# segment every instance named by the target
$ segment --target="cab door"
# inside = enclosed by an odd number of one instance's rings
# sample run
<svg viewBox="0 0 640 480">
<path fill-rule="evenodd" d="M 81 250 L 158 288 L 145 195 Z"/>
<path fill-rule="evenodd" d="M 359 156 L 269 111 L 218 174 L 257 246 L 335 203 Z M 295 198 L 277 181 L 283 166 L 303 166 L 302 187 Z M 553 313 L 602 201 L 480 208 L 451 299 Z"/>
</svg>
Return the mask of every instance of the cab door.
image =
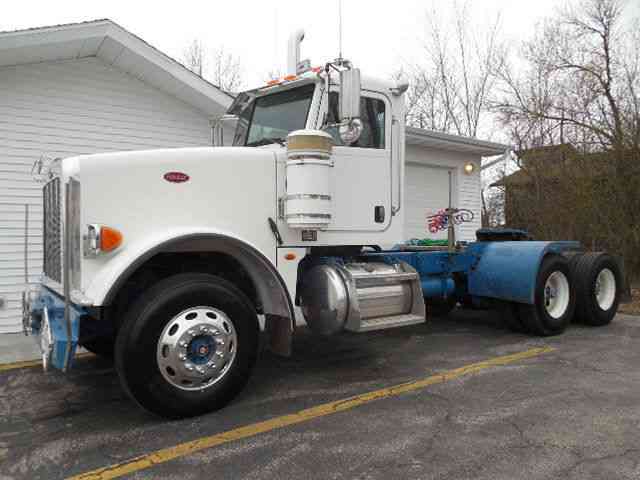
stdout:
<svg viewBox="0 0 640 480">
<path fill-rule="evenodd" d="M 336 127 L 327 130 L 334 138 L 335 146 L 333 150 L 334 167 L 333 216 L 327 231 L 382 231 L 387 229 L 392 219 L 392 182 L 391 105 L 387 97 L 378 93 L 363 90 L 361 98 L 361 118 L 363 125 L 363 131 L 358 141 L 348 146 L 343 145 Z M 338 92 L 331 91 L 329 97 L 329 102 L 326 120 L 328 124 L 338 123 Z"/>
</svg>

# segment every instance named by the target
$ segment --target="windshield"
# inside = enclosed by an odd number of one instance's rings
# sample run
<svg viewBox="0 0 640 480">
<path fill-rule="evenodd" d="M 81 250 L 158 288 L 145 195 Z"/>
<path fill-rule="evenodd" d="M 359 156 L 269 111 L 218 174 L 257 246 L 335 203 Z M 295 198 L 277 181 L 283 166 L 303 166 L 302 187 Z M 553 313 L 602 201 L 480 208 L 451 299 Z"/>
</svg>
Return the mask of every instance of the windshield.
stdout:
<svg viewBox="0 0 640 480">
<path fill-rule="evenodd" d="M 304 128 L 308 114 L 314 90 L 316 85 L 312 83 L 297 88 L 255 98 L 244 98 L 244 106 L 239 113 L 239 118 L 234 139 L 234 145 L 256 146 L 285 141 L 288 134 L 292 131 Z"/>
</svg>

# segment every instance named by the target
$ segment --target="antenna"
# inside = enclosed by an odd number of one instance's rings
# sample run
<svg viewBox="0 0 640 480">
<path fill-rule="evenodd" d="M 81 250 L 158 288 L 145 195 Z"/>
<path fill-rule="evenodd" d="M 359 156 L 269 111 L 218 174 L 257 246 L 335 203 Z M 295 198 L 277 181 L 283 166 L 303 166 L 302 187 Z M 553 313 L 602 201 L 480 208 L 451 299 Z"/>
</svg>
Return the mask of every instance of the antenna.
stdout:
<svg viewBox="0 0 640 480">
<path fill-rule="evenodd" d="M 341 61 L 343 57 L 342 54 L 342 0 L 338 0 L 338 4 L 339 26 L 339 58 Z"/>
<path fill-rule="evenodd" d="M 279 65 L 278 33 L 278 16 L 279 18 L 278 11 L 278 7 L 277 4 L 274 10 L 274 33 L 273 56 L 274 56 L 273 60 L 272 69 L 273 69 L 270 73 L 271 79 L 276 78 L 280 75 L 276 71 L 280 69 L 276 66 Z"/>
</svg>

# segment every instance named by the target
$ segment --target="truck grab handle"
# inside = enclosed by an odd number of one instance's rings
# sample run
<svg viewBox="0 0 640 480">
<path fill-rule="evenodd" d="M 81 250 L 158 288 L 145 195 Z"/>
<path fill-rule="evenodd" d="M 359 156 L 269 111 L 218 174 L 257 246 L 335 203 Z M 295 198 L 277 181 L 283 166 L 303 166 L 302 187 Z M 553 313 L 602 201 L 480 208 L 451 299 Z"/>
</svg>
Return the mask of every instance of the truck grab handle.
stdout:
<svg viewBox="0 0 640 480">
<path fill-rule="evenodd" d="M 391 148 L 392 168 L 393 168 L 394 157 L 397 163 L 397 189 L 398 193 L 397 204 L 393 206 L 394 196 L 393 174 L 391 175 L 392 189 L 391 187 L 392 197 L 392 205 L 391 212 L 394 217 L 400 210 L 402 205 L 403 185 L 403 169 L 404 167 L 400 152 L 399 137 L 400 136 L 398 119 L 394 116 L 392 119 L 392 150 Z"/>
</svg>

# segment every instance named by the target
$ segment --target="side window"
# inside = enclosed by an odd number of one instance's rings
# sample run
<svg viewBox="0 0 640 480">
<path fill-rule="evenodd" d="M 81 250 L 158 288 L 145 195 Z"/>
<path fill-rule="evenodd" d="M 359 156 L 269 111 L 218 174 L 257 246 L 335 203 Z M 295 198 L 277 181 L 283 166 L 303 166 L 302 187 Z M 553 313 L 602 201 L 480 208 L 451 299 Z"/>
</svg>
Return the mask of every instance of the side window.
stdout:
<svg viewBox="0 0 640 480">
<path fill-rule="evenodd" d="M 363 131 L 358 141 L 350 145 L 354 147 L 385 149 L 385 106 L 384 101 L 369 97 L 361 96 L 361 119 L 363 126 Z M 334 124 L 339 122 L 339 105 L 337 92 L 330 92 L 329 97 L 329 109 L 327 117 L 327 123 Z M 336 127 L 333 127 L 327 130 L 334 138 L 335 145 L 343 145 Z"/>
</svg>

